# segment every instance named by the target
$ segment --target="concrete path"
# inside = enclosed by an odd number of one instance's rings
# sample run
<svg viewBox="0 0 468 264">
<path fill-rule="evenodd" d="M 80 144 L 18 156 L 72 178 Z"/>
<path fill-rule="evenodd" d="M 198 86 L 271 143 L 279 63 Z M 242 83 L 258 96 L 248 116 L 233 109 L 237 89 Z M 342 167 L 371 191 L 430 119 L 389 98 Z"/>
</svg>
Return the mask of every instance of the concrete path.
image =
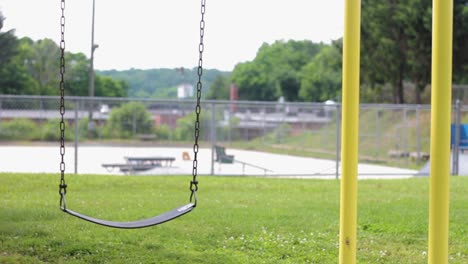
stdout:
<svg viewBox="0 0 468 264">
<path fill-rule="evenodd" d="M 182 160 L 183 152 L 188 152 L 193 159 L 193 148 L 159 148 L 133 147 L 83 146 L 78 149 L 78 174 L 104 174 L 123 175 L 118 169 L 109 172 L 101 165 L 107 163 L 125 163 L 124 157 L 129 156 L 143 157 L 148 156 L 163 156 L 176 158 L 171 167 L 158 167 L 140 174 L 147 175 L 180 174 L 184 175 L 192 173 L 193 162 Z M 306 178 L 336 178 L 336 163 L 332 160 L 318 159 L 266 153 L 262 152 L 231 149 L 226 149 L 227 154 L 234 155 L 236 160 L 243 161 L 270 170 L 266 175 L 273 177 Z M 16 172 L 59 173 L 60 156 L 58 147 L 46 146 L 31 147 L 19 146 L 0 146 L 0 172 Z M 265 176 L 265 171 L 256 167 L 244 166 L 240 163 L 228 164 L 215 163 L 213 169 L 211 162 L 211 149 L 200 149 L 199 153 L 198 174 L 203 175 L 209 175 L 213 171 L 217 175 L 240 175 Z M 418 171 L 377 165 L 359 164 L 358 168 L 359 178 L 391 178 L 412 177 Z M 73 147 L 67 147 L 65 156 L 66 168 L 66 173 L 70 174 L 74 172 L 74 151 Z"/>
<path fill-rule="evenodd" d="M 459 175 L 466 176 L 468 176 L 468 154 L 466 150 L 464 154 L 460 152 L 458 165 L 459 171 Z M 418 170 L 417 176 L 428 176 L 430 173 L 430 161 L 428 161 L 423 167 L 419 172 Z M 453 160 L 451 155 L 450 168 L 451 173 L 453 169 Z"/>
</svg>

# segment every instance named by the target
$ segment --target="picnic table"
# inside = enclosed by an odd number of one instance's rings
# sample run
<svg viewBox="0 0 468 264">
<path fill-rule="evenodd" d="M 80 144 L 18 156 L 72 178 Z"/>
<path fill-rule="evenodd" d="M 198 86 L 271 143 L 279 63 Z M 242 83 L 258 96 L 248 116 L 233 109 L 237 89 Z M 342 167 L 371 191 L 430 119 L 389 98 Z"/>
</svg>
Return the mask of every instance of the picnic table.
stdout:
<svg viewBox="0 0 468 264">
<path fill-rule="evenodd" d="M 109 170 L 113 170 L 114 168 L 118 168 L 121 172 L 126 173 L 133 173 L 142 171 L 146 171 L 158 167 L 172 167 L 172 164 L 175 159 L 174 157 L 167 157 L 155 156 L 153 157 L 124 157 L 126 163 L 112 163 L 102 164 L 103 167 Z"/>
</svg>

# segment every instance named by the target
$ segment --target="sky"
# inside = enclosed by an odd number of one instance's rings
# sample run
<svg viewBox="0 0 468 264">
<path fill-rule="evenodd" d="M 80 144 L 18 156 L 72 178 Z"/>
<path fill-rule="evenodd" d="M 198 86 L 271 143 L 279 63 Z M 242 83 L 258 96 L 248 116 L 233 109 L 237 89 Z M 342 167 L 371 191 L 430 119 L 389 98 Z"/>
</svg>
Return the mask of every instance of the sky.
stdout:
<svg viewBox="0 0 468 264">
<path fill-rule="evenodd" d="M 94 67 L 99 70 L 116 70 L 184 67 L 191 68 L 198 66 L 198 50 L 200 17 L 200 0 L 95 0 L 95 43 L 99 45 L 94 54 Z M 230 71 L 239 63 L 253 60 L 260 46 L 264 43 L 270 44 L 278 40 L 307 40 L 328 43 L 343 36 L 344 0 L 206 0 L 204 51 L 203 64 L 205 68 Z M 58 43 L 60 39 L 60 0 L 0 0 L 0 10 L 6 18 L 3 30 L 15 29 L 15 35 L 19 37 L 27 36 L 35 40 L 49 38 Z M 91 52 L 92 6 L 93 0 L 66 0 L 66 28 L 65 35 L 67 51 L 84 53 L 89 58 Z"/>
</svg>

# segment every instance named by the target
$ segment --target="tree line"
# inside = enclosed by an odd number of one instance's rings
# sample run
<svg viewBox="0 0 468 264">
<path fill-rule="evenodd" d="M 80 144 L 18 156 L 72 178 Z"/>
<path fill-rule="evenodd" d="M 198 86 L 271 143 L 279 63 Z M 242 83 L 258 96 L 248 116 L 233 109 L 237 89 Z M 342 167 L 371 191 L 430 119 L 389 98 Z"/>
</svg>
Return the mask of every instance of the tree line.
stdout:
<svg viewBox="0 0 468 264">
<path fill-rule="evenodd" d="M 49 39 L 44 39 L 36 41 L 26 37 L 20 39 L 15 36 L 14 30 L 2 32 L 3 22 L 5 18 L 0 11 L 0 93 L 18 95 L 59 95 L 60 47 L 55 42 Z M 195 85 L 198 79 L 197 68 L 191 69 L 177 68 L 179 69 L 155 69 L 145 70 L 133 69 L 121 71 L 112 70 L 102 71 L 95 71 L 94 75 L 95 83 L 94 95 L 104 97 L 166 98 L 177 98 L 177 86 L 183 83 L 187 83 Z M 65 86 L 66 95 L 81 96 L 89 96 L 90 59 L 82 53 L 65 52 L 66 71 Z M 217 76 L 230 74 L 214 69 L 204 69 L 203 78 L 204 87 L 209 88 L 210 84 Z"/>
<path fill-rule="evenodd" d="M 53 41 L 49 39 L 34 41 L 28 37 L 24 37 L 20 39 L 16 37 L 13 30 L 2 32 L 4 17 L 0 12 L 0 94 L 28 95 L 59 95 L 59 89 L 58 89 L 60 78 L 60 47 Z M 66 52 L 65 56 L 66 68 L 66 95 L 83 96 L 89 95 L 89 60 L 83 53 L 76 53 Z M 124 81 L 115 80 L 109 77 L 99 75 L 95 75 L 95 96 L 108 96 L 119 97 L 126 96 L 129 85 Z"/>
<path fill-rule="evenodd" d="M 123 80 L 129 84 L 128 97 L 143 98 L 149 98 L 172 99 L 177 98 L 177 87 L 182 84 L 192 84 L 194 87 L 198 80 L 198 69 L 196 68 L 189 69 L 185 68 L 177 68 L 175 69 L 161 68 L 159 69 L 149 69 L 145 70 L 137 69 L 132 69 L 120 71 L 115 70 L 97 71 L 98 74 L 110 77 L 116 80 Z M 227 76 L 231 73 L 221 71 L 214 69 L 204 69 L 202 78 L 203 86 L 203 90 L 208 89 L 214 80 L 219 76 Z"/>
<path fill-rule="evenodd" d="M 341 88 L 341 68 L 340 41 L 336 41 L 329 45 L 322 43 L 314 43 L 308 40 L 300 41 L 291 40 L 287 41 L 277 41 L 272 44 L 263 44 L 258 51 L 254 60 L 237 64 L 229 77 L 219 76 L 214 82 L 207 95 L 208 99 L 228 99 L 230 86 L 234 83 L 238 88 L 238 95 L 240 100 L 272 101 L 282 97 L 287 101 L 307 101 L 311 102 L 324 101 L 328 99 L 335 99 L 339 96 Z"/>
<path fill-rule="evenodd" d="M 428 103 L 430 96 L 432 20 L 432 0 L 362 0 L 361 51 L 361 102 L 375 103 Z M 340 100 L 341 96 L 342 40 L 338 39 L 328 43 L 316 43 L 306 40 L 279 40 L 271 44 L 264 43 L 258 50 L 254 60 L 237 64 L 231 73 L 212 70 L 204 70 L 204 98 L 229 100 L 231 84 L 237 86 L 240 100 L 275 101 L 282 97 L 287 101 L 319 102 L 331 99 Z M 17 39 L 13 31 L 1 32 L 4 18 L 0 12 L 0 94 L 11 94 L 58 95 L 60 49 L 57 44 L 48 39 L 34 41 L 28 38 Z M 176 86 L 184 82 L 196 85 L 196 69 L 162 69 L 144 70 L 133 69 L 125 71 L 96 71 L 95 76 L 95 96 L 172 98 L 176 98 Z M 468 84 L 468 0 L 454 0 L 453 84 Z M 89 60 L 83 53 L 65 53 L 67 73 L 66 86 L 67 95 L 87 96 L 89 92 Z"/>
<path fill-rule="evenodd" d="M 432 0 L 362 0 L 361 39 L 361 102 L 396 103 L 429 103 L 431 68 Z M 341 95 L 342 40 L 338 39 L 329 44 L 306 41 L 277 41 L 271 44 L 263 44 L 252 61 L 237 64 L 229 78 L 220 76 L 215 81 L 207 96 L 211 99 L 228 99 L 231 84 L 238 86 L 239 99 L 244 100 L 276 100 L 281 97 L 288 101 L 324 101 L 330 99 L 339 99 Z M 454 0 L 453 83 L 460 84 L 468 84 L 468 0 Z"/>
</svg>

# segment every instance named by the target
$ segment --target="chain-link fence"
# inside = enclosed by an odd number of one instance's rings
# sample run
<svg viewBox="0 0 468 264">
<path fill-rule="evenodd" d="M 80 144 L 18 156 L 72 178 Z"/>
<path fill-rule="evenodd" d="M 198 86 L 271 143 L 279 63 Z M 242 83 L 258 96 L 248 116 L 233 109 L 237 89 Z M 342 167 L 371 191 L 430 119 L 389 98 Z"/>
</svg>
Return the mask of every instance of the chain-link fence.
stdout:
<svg viewBox="0 0 468 264">
<path fill-rule="evenodd" d="M 202 101 L 201 136 L 200 134 L 201 147 L 210 148 L 219 145 L 225 147 L 228 152 L 233 149 L 265 152 L 293 156 L 310 157 L 334 161 L 337 164 L 323 174 L 339 174 L 340 145 L 341 105 L 334 103 L 294 103 L 223 101 Z M 67 125 L 65 136 L 67 143 L 81 145 L 86 144 L 140 146 L 192 147 L 194 135 L 194 114 L 195 102 L 190 100 L 163 100 L 120 98 L 104 98 L 68 97 L 66 101 L 66 110 L 65 117 Z M 430 105 L 401 105 L 361 104 L 359 134 L 359 162 L 369 164 L 406 168 L 418 170 L 429 160 L 430 128 Z M 0 142 L 57 142 L 60 136 L 59 129 L 59 107 L 60 101 L 58 97 L 12 96 L 0 96 Z M 454 105 L 453 124 L 458 113 L 460 124 L 468 123 L 468 108 Z M 251 160 L 244 160 L 245 163 L 256 164 Z M 320 169 L 313 174 L 322 174 Z M 211 173 L 218 173 L 212 169 Z"/>
</svg>

